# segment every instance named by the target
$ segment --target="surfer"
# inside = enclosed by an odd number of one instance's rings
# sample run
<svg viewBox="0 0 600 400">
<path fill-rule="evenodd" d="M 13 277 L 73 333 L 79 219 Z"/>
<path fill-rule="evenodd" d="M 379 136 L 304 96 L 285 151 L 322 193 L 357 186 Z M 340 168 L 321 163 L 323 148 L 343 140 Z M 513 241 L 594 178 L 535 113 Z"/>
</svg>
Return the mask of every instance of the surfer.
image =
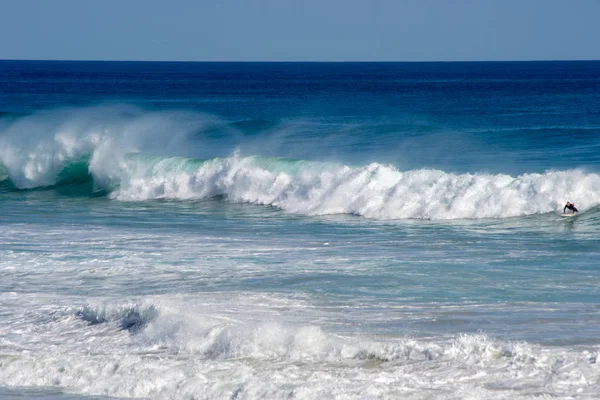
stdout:
<svg viewBox="0 0 600 400">
<path fill-rule="evenodd" d="M 573 214 L 577 212 L 578 212 L 578 210 L 572 202 L 571 204 L 568 200 L 564 208 L 563 209 L 563 213 L 565 213 L 565 210 L 568 209 L 572 210 Z"/>
</svg>

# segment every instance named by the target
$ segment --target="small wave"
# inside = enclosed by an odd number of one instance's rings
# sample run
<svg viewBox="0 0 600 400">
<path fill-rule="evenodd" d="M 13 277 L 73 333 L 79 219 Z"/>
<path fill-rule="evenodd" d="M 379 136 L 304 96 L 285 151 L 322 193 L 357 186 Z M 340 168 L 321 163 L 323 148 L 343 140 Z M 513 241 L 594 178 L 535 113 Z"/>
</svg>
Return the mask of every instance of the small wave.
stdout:
<svg viewBox="0 0 600 400">
<path fill-rule="evenodd" d="M 376 398 L 450 398 L 459 393 L 478 398 L 539 398 L 540 393 L 554 398 L 593 398 L 598 393 L 600 373 L 597 346 L 586 349 L 579 346 L 545 346 L 524 342 L 507 342 L 482 334 L 466 334 L 422 338 L 380 335 L 365 331 L 355 334 L 337 334 L 305 321 L 289 319 L 285 315 L 246 312 L 254 308 L 253 301 L 269 303 L 269 297 L 256 296 L 248 306 L 233 312 L 229 305 L 223 309 L 213 301 L 190 302 L 157 297 L 124 302 L 108 300 L 74 310 L 67 305 L 62 306 L 40 325 L 37 311 L 33 319 L 35 327 L 24 325 L 19 334 L 31 335 L 28 341 L 16 340 L 0 357 L 0 386 L 53 387 L 76 393 L 119 397 L 160 398 L 301 398 L 334 397 L 365 398 L 365 392 Z M 222 292 L 222 296 L 237 305 L 235 294 Z M 275 298 L 276 307 L 290 304 Z"/>
<path fill-rule="evenodd" d="M 449 341 L 439 342 L 426 341 L 410 338 L 374 338 L 345 336 L 329 333 L 314 325 L 297 326 L 271 321 L 246 322 L 238 321 L 224 321 L 190 311 L 183 312 L 176 307 L 165 306 L 165 311 L 150 303 L 119 305 L 89 305 L 78 309 L 74 315 L 91 325 L 112 324 L 123 330 L 137 334 L 136 343 L 142 347 L 161 348 L 172 354 L 208 360 L 235 360 L 239 359 L 278 360 L 336 363 L 350 361 L 377 363 L 446 360 L 473 363 L 487 363 L 502 359 L 529 363 L 535 359 L 530 347 L 523 343 L 509 343 L 497 341 L 483 334 L 462 334 Z"/>
<path fill-rule="evenodd" d="M 260 360 L 283 360 L 311 362 L 330 362 L 335 363 L 351 361 L 383 363 L 446 360 L 474 363 L 487 363 L 501 359 L 525 362 L 532 360 L 531 350 L 527 345 L 498 342 L 482 334 L 476 335 L 459 335 L 451 343 L 442 344 L 411 339 L 404 339 L 381 341 L 332 335 L 315 326 L 292 327 L 273 322 L 252 324 L 220 325 L 209 327 L 199 327 L 189 323 L 177 322 L 175 333 L 171 328 L 174 321 L 157 319 L 151 329 L 144 333 L 145 344 L 159 343 L 179 355 L 191 355 L 209 360 L 251 359 Z"/>
<path fill-rule="evenodd" d="M 482 334 L 424 340 L 393 338 L 346 337 L 330 334 L 311 326 L 285 326 L 277 323 L 239 324 L 212 327 L 204 331 L 195 329 L 194 321 L 181 322 L 160 316 L 147 325 L 142 334 L 131 337 L 126 343 L 119 342 L 83 352 L 22 352 L 4 355 L 0 360 L 0 384 L 8 386 L 57 387 L 75 393 L 121 397 L 184 398 L 285 398 L 296 397 L 301 398 L 334 397 L 365 398 L 365 393 L 375 398 L 448 398 L 460 393 L 468 397 L 485 398 L 495 397 L 532 399 L 541 396 L 553 397 L 593 398 L 598 390 L 597 352 L 588 350 L 543 348 L 535 345 L 497 341 Z M 172 332 L 175 327 L 179 334 L 163 337 L 162 332 Z"/>
</svg>

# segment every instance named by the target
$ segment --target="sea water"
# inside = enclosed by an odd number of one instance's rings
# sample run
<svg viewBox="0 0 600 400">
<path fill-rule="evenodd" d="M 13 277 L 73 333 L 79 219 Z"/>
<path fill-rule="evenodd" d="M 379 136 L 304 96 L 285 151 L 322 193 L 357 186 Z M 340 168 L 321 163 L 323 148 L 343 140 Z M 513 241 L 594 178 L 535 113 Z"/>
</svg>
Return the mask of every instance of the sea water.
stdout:
<svg viewBox="0 0 600 400">
<path fill-rule="evenodd" d="M 239 399 L 523 399 L 556 398 L 590 399 L 600 397 L 600 62 L 412 63 L 168 63 L 0 61 L 0 397 L 52 399 L 124 398 Z M 581 213 L 573 218 L 560 218 L 565 202 L 574 202 Z"/>
</svg>

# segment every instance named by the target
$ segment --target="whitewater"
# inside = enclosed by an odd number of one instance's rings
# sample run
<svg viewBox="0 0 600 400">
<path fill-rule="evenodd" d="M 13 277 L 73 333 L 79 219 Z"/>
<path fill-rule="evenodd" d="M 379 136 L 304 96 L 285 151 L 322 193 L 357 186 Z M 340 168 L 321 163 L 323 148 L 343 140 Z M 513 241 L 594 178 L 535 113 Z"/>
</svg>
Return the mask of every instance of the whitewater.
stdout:
<svg viewBox="0 0 600 400">
<path fill-rule="evenodd" d="M 128 63 L 0 61 L 0 226 L 0 397 L 62 400 L 142 398 L 161 399 L 595 399 L 600 391 L 600 152 L 600 94 L 600 62 L 486 63 Z M 580 212 L 573 218 L 560 217 L 567 200 L 575 203 Z"/>
</svg>

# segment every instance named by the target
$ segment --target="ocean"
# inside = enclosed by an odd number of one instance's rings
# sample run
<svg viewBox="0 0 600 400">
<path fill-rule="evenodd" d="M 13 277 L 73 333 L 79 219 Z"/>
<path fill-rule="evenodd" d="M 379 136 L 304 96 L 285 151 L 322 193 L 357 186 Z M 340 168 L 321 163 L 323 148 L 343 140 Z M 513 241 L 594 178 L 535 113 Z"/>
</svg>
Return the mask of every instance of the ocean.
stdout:
<svg viewBox="0 0 600 400">
<path fill-rule="evenodd" d="M 336 63 L 203 63 L 0 61 L 0 398 L 71 399 L 148 398 L 165 399 L 600 399 L 600 62 Z M 560 216 L 568 200 L 580 210 L 573 219 Z"/>
</svg>

